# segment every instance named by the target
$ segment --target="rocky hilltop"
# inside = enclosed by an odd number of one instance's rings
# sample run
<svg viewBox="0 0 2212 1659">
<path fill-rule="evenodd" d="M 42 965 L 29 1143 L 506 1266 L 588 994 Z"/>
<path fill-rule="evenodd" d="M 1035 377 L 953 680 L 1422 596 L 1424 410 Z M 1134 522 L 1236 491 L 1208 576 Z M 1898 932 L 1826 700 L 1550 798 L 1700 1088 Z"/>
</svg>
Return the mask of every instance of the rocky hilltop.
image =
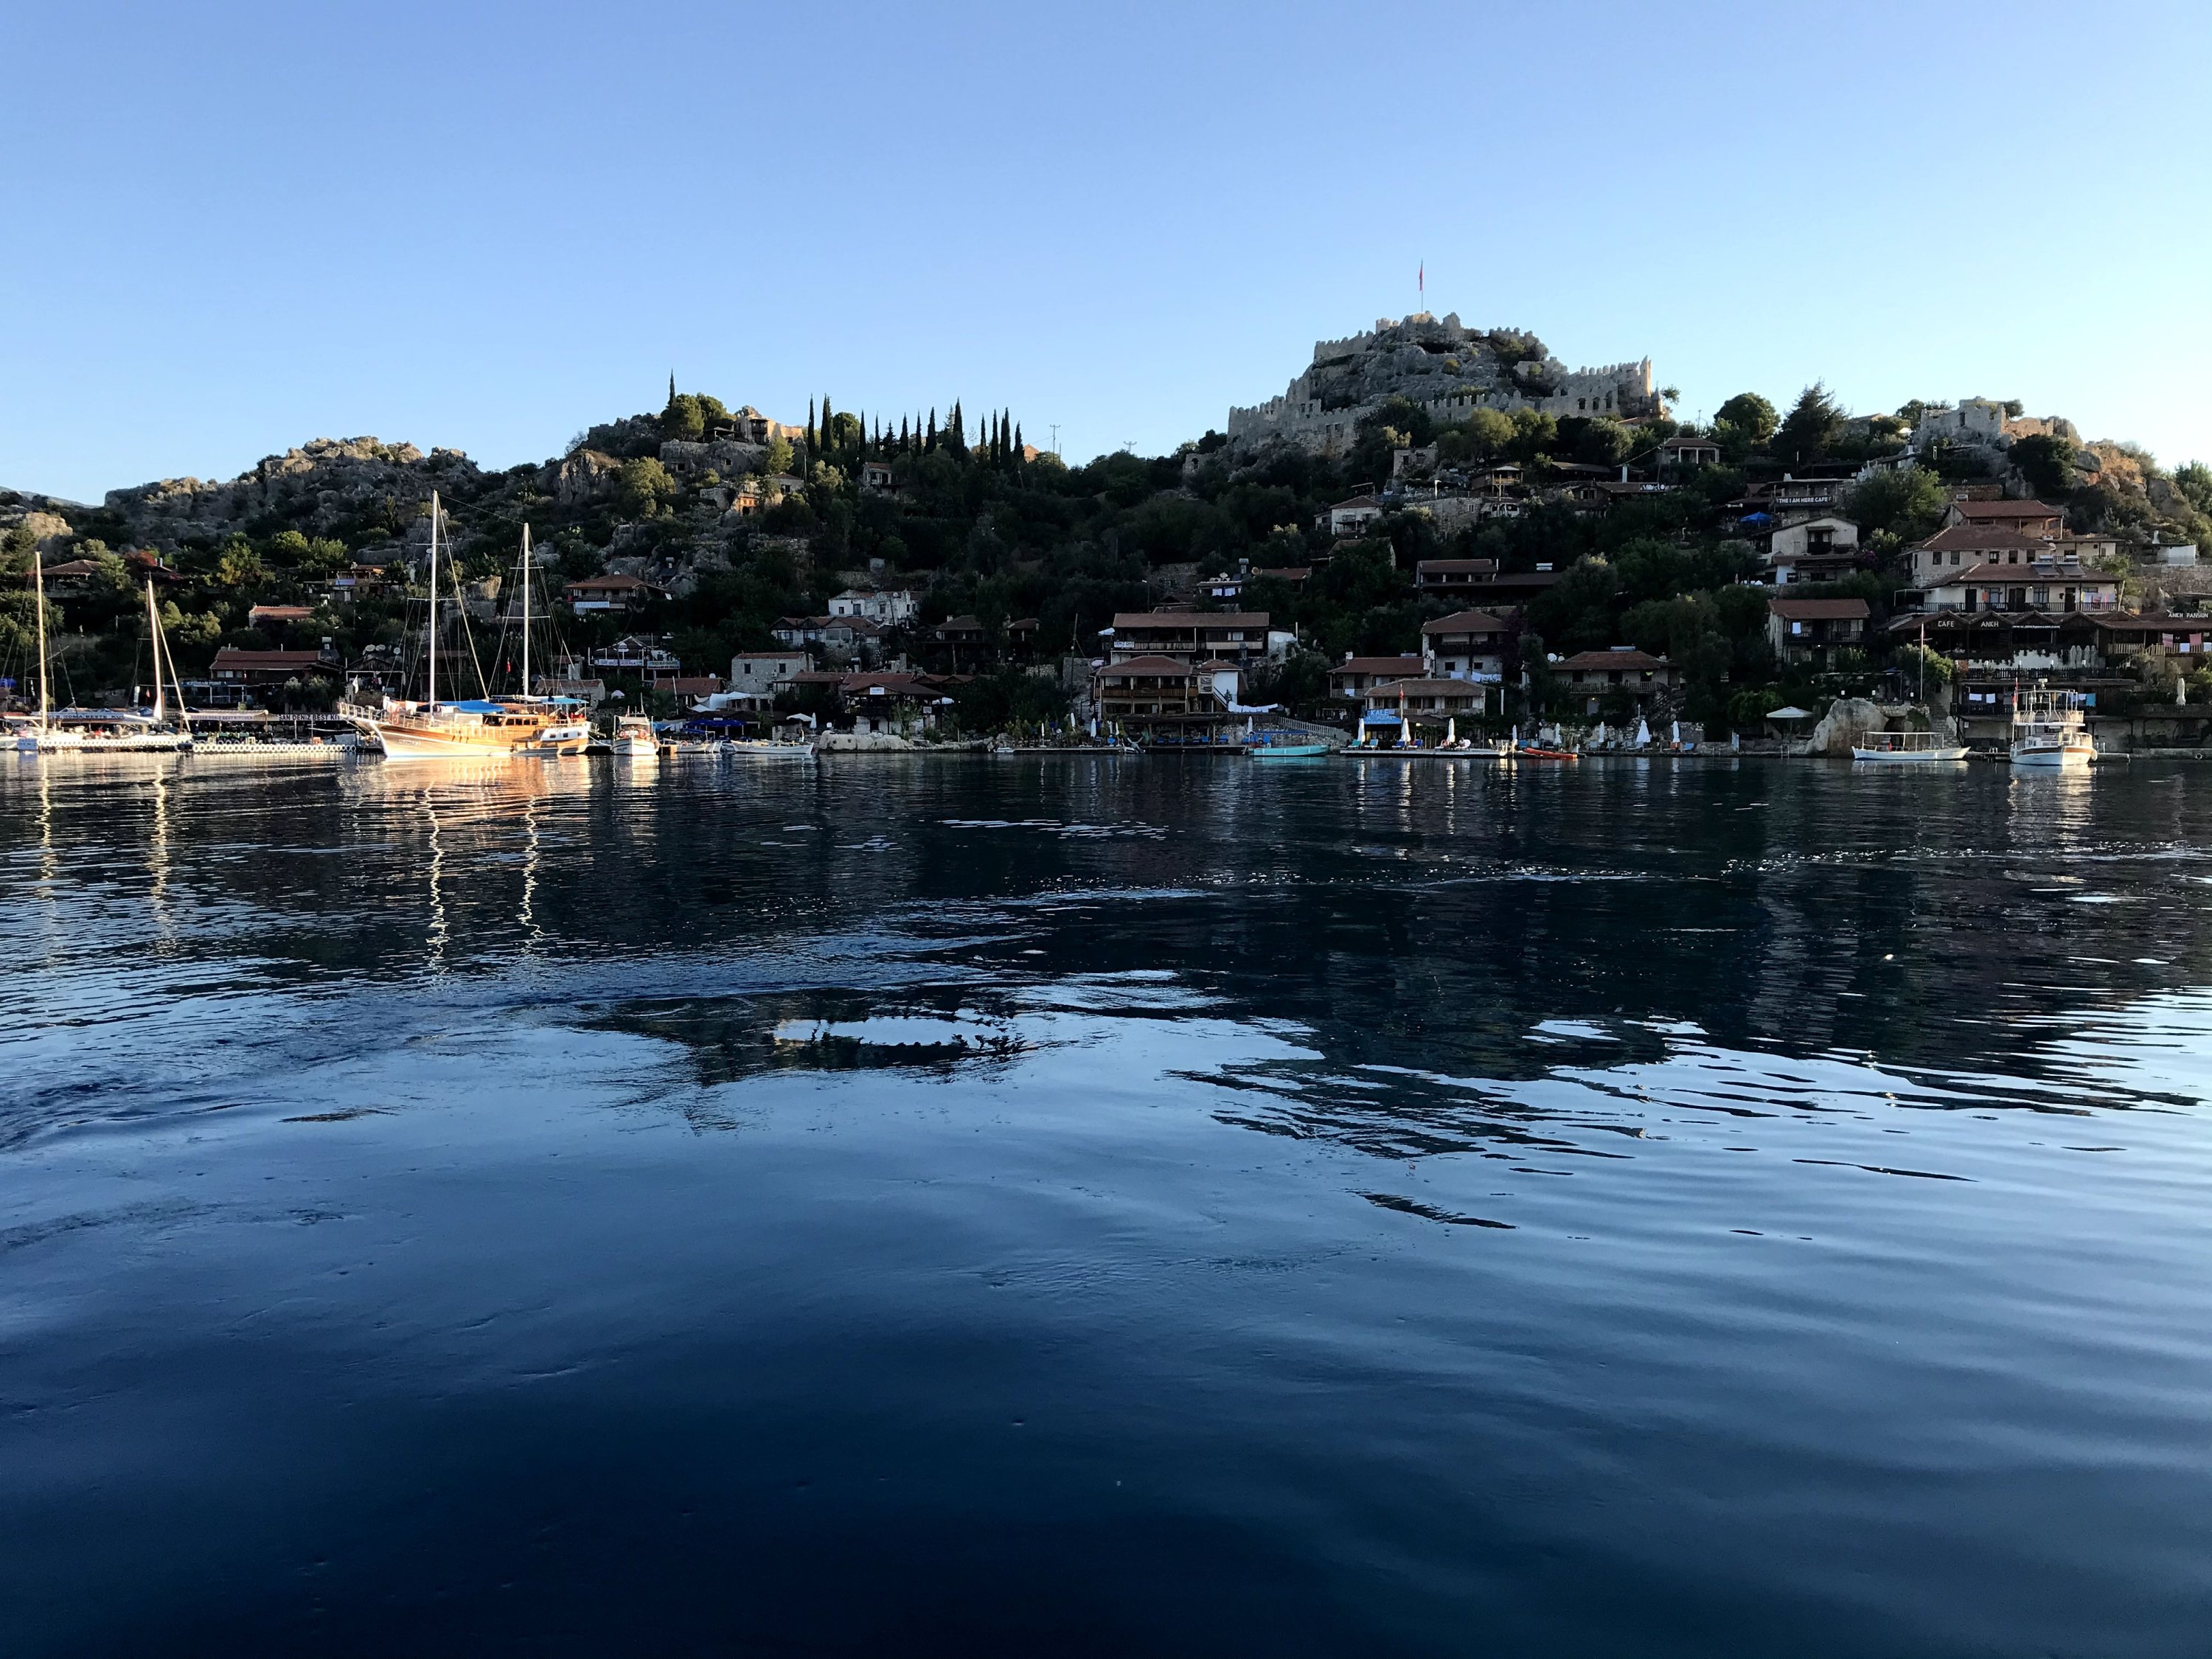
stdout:
<svg viewBox="0 0 2212 1659">
<path fill-rule="evenodd" d="M 1316 343 L 1310 367 L 1291 380 L 1285 394 L 1259 405 L 1230 410 L 1227 433 L 1232 445 L 1247 451 L 1273 441 L 1287 441 L 1321 453 L 1340 453 L 1348 447 L 1361 419 L 1392 398 L 1407 398 L 1441 423 L 1463 418 L 1478 407 L 1507 412 L 1527 408 L 1557 417 L 1606 416 L 1626 419 L 1661 413 L 1649 361 L 1570 370 L 1535 335 L 1515 329 L 1469 330 L 1454 313 L 1440 319 L 1423 311 L 1401 319 L 1380 319 L 1372 331 Z"/>
</svg>

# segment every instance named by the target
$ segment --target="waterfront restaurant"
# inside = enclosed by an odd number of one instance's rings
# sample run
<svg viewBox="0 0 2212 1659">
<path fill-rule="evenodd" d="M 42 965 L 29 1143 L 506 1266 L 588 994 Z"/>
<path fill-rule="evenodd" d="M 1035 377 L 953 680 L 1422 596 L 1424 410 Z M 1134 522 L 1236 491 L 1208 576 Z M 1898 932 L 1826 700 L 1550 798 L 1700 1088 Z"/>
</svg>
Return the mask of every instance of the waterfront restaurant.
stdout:
<svg viewBox="0 0 2212 1659">
<path fill-rule="evenodd" d="M 1477 719 L 1487 712 L 1487 688 L 1468 679 L 1448 678 L 1413 678 L 1371 685 L 1364 695 L 1363 736 L 1370 741 L 1395 744 L 1401 729 L 1411 727 L 1411 740 L 1429 747 L 1434 738 L 1443 736 L 1451 721 Z"/>
</svg>

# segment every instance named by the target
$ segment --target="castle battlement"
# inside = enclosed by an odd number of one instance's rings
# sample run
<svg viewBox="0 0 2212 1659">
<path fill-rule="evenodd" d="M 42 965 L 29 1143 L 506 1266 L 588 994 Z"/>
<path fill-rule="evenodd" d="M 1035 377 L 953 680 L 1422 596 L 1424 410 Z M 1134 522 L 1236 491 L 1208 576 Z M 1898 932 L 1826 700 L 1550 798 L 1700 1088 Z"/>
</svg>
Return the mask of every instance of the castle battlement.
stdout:
<svg viewBox="0 0 2212 1659">
<path fill-rule="evenodd" d="M 1518 330 L 1470 331 L 1454 313 L 1440 319 L 1423 311 L 1400 319 L 1378 319 L 1374 330 L 1340 339 L 1316 341 L 1310 365 L 1278 398 L 1229 410 L 1228 437 L 1241 447 L 1283 440 L 1328 453 L 1347 447 L 1360 420 L 1392 398 L 1406 397 L 1441 425 L 1460 421 L 1482 407 L 1509 413 L 1524 407 L 1560 417 L 1633 417 L 1658 412 L 1650 359 L 1571 369 L 1551 356 L 1534 335 Z"/>
</svg>

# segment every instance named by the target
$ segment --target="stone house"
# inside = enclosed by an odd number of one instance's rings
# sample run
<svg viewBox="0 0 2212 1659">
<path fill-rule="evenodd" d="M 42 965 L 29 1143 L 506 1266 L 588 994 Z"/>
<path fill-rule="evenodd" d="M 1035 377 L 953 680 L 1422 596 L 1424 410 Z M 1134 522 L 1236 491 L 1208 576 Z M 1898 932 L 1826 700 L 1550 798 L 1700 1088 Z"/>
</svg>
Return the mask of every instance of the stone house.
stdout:
<svg viewBox="0 0 2212 1659">
<path fill-rule="evenodd" d="M 864 664 L 878 661 L 881 653 L 881 629 L 862 617 L 781 617 L 769 632 L 780 643 L 793 650 L 817 646 L 822 661 L 831 666 L 842 667 L 857 660 Z"/>
<path fill-rule="evenodd" d="M 2064 533 L 2063 509 L 2034 500 L 1954 501 L 1945 515 L 1943 527 L 1961 526 L 2008 529 L 2024 535 L 2050 539 Z"/>
<path fill-rule="evenodd" d="M 789 650 L 776 652 L 741 653 L 732 658 L 728 690 L 733 693 L 753 696 L 769 697 L 811 666 L 811 659 L 805 651 Z"/>
</svg>

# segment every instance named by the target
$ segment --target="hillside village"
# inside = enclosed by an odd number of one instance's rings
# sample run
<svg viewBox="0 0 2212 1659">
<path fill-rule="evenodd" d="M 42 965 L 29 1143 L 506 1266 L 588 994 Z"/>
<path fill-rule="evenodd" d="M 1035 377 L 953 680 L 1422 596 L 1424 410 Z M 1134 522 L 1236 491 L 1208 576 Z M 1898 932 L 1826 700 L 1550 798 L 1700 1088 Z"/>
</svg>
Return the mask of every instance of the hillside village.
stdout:
<svg viewBox="0 0 2212 1659">
<path fill-rule="evenodd" d="M 2203 741 L 2212 477 L 1984 397 L 1854 415 L 1814 386 L 1791 400 L 1739 394 L 1701 427 L 1680 423 L 1649 361 L 1571 370 L 1532 334 L 1417 314 L 1316 349 L 1285 391 L 1162 458 L 1114 453 L 1075 468 L 1028 443 L 1011 411 L 846 412 L 821 398 L 794 423 L 672 386 L 663 410 L 593 426 L 546 463 L 488 471 L 459 453 L 363 439 L 313 441 L 227 482 L 176 479 L 112 491 L 97 507 L 0 492 L 0 672 L 24 696 L 32 654 L 31 560 L 40 559 L 63 690 L 82 703 L 135 701 L 147 675 L 143 591 L 150 583 L 190 700 L 207 707 L 314 708 L 421 692 L 433 492 L 459 592 L 438 638 L 440 682 L 489 694 L 522 689 L 515 639 L 526 586 L 539 627 L 530 690 L 762 726 L 800 714 L 818 724 L 986 732 L 1098 723 L 1148 744 L 1208 742 L 1267 708 L 1341 730 L 1494 730 L 1527 721 L 1775 737 L 1775 714 L 1856 695 L 1999 725 L 2025 683 L 2079 690 L 2123 747 Z"/>
</svg>

